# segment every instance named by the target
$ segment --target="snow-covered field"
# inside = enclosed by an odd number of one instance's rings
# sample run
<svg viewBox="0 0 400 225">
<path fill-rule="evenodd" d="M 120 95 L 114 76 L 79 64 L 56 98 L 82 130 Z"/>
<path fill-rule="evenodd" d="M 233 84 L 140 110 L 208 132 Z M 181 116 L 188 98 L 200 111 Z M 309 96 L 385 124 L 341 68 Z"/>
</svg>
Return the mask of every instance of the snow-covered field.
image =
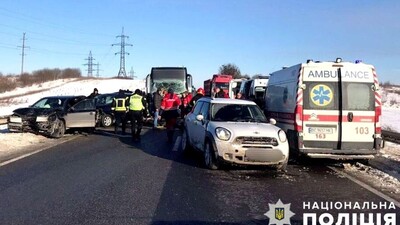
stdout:
<svg viewBox="0 0 400 225">
<path fill-rule="evenodd" d="M 94 88 L 97 88 L 100 94 L 107 93 L 118 92 L 119 89 L 128 89 L 133 91 L 136 89 L 145 90 L 145 80 L 112 79 L 96 79 L 86 79 L 82 80 L 72 79 L 66 79 L 47 82 L 42 84 L 24 88 L 18 88 L 13 91 L 2 93 L 0 93 L 0 116 L 11 115 L 13 110 L 17 108 L 29 106 L 41 98 L 47 96 L 70 95 L 83 95 L 87 96 L 92 92 Z M 32 94 L 24 94 L 26 93 L 34 93 Z"/>
</svg>

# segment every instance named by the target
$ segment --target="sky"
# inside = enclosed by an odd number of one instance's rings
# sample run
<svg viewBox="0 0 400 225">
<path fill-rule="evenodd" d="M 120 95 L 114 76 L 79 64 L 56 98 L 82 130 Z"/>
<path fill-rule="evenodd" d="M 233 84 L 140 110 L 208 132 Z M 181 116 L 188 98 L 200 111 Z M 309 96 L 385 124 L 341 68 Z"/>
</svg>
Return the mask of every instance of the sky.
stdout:
<svg viewBox="0 0 400 225">
<path fill-rule="evenodd" d="M 309 59 L 316 61 L 333 61 L 339 56 L 345 61 L 359 60 L 375 66 L 380 81 L 400 84 L 400 1 L 396 0 L 335 1 L 261 0 L 113 0 L 3 0 L 0 9 L 0 71 L 3 75 L 20 73 L 22 61 L 22 38 L 24 32 L 26 36 L 25 44 L 24 71 L 31 72 L 45 68 L 79 68 L 86 77 L 89 51 L 94 59 L 93 64 L 99 64 L 99 77 L 112 77 L 117 75 L 120 68 L 120 48 L 122 29 L 127 37 L 125 51 L 130 54 L 125 56 L 125 70 L 129 76 L 133 70 L 137 79 L 144 79 L 153 66 L 185 66 L 194 79 L 195 87 L 202 86 L 204 80 L 217 73 L 221 65 L 231 63 L 236 65 L 242 73 L 250 75 L 271 73 L 282 68 L 304 62 Z M 92 75 L 98 75 L 96 69 Z"/>
</svg>

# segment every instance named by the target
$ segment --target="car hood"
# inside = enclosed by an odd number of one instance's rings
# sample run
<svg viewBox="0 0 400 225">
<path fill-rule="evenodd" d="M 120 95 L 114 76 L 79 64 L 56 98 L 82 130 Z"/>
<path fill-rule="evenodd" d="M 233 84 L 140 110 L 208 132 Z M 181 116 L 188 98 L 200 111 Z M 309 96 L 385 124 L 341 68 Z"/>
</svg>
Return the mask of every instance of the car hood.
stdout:
<svg viewBox="0 0 400 225">
<path fill-rule="evenodd" d="M 221 127 L 225 128 L 229 130 L 233 133 L 234 136 L 265 136 L 276 137 L 280 128 L 273 125 L 269 123 L 244 122 L 212 122 L 210 125 L 214 128 Z"/>
<path fill-rule="evenodd" d="M 56 109 L 44 108 L 38 108 L 29 107 L 25 108 L 19 108 L 13 111 L 14 115 L 16 115 L 24 118 L 26 117 L 30 117 L 45 116 L 49 115 L 57 111 Z"/>
</svg>

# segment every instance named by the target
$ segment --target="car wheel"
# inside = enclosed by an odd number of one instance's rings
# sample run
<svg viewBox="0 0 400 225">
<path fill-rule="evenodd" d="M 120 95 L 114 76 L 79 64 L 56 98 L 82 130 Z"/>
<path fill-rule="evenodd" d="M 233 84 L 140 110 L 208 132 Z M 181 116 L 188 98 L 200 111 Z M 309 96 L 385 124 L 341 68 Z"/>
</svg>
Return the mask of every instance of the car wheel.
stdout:
<svg viewBox="0 0 400 225">
<path fill-rule="evenodd" d="M 289 158 L 288 156 L 287 159 L 281 164 L 276 167 L 277 171 L 282 171 L 282 172 L 286 171 L 287 166 L 288 162 L 288 158 Z"/>
<path fill-rule="evenodd" d="M 103 127 L 108 127 L 112 125 L 113 123 L 113 118 L 112 116 L 108 114 L 103 114 L 105 115 L 102 115 L 101 119 L 101 123 Z"/>
<path fill-rule="evenodd" d="M 53 124 L 52 127 L 53 125 L 52 130 L 52 134 L 51 132 L 50 137 L 55 138 L 60 138 L 64 135 L 65 131 L 65 125 L 63 121 L 59 119 L 56 119 Z"/>
<path fill-rule="evenodd" d="M 182 148 L 184 152 L 189 152 L 191 150 L 191 146 L 188 134 L 186 129 L 183 129 L 182 137 L 181 142 Z"/>
<path fill-rule="evenodd" d="M 205 166 L 209 169 L 213 170 L 217 170 L 218 168 L 218 163 L 216 158 L 214 149 L 210 141 L 207 140 L 205 143 L 204 148 L 204 160 Z"/>
</svg>

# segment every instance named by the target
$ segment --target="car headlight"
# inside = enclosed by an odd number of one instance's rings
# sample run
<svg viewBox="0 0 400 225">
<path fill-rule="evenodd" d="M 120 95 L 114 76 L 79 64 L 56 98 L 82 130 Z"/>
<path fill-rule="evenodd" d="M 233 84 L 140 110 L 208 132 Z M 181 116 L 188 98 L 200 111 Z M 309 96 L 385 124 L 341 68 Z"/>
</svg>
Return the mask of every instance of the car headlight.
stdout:
<svg viewBox="0 0 400 225">
<path fill-rule="evenodd" d="M 48 121 L 48 117 L 46 116 L 39 116 L 36 118 L 36 122 L 47 122 Z"/>
<path fill-rule="evenodd" d="M 286 142 L 287 140 L 287 138 L 285 132 L 283 130 L 279 130 L 278 133 L 279 140 L 282 142 Z"/>
<path fill-rule="evenodd" d="M 231 135 L 231 132 L 228 130 L 224 128 L 220 127 L 219 127 L 215 129 L 216 136 L 221 140 L 222 140 L 226 141 L 230 139 Z"/>
</svg>

